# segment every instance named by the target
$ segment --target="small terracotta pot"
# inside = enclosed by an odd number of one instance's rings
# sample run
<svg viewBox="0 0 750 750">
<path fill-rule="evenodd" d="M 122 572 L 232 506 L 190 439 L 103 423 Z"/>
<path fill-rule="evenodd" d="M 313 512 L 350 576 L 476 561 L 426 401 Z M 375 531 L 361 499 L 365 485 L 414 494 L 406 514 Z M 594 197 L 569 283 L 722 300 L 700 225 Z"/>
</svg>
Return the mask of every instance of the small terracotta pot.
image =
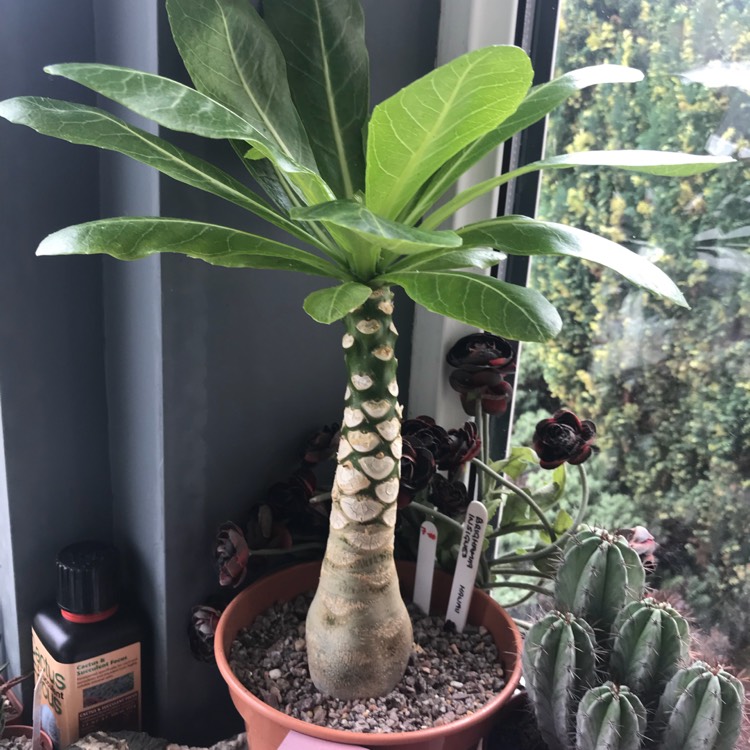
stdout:
<svg viewBox="0 0 750 750">
<path fill-rule="evenodd" d="M 389 733 L 362 733 L 331 729 L 301 721 L 272 708 L 246 689 L 232 671 L 228 662 L 229 651 L 237 633 L 276 602 L 287 601 L 316 588 L 319 580 L 320 562 L 311 562 L 286 569 L 263 578 L 240 593 L 222 613 L 215 637 L 215 651 L 218 667 L 228 686 L 231 698 L 245 722 L 250 750 L 276 750 L 289 732 L 293 731 L 311 738 L 337 743 L 357 745 L 368 748 L 389 747 L 395 750 L 469 750 L 488 734 L 498 711 L 511 697 L 520 679 L 522 641 L 518 630 L 509 615 L 488 595 L 478 590 L 474 591 L 468 617 L 469 624 L 484 626 L 492 635 L 505 667 L 506 683 L 502 691 L 480 709 L 449 724 L 411 732 Z M 451 585 L 451 577 L 436 569 L 433 586 L 432 608 L 434 613 L 445 614 Z M 415 567 L 414 563 L 397 563 L 403 597 L 409 602 L 412 596 Z"/>
<path fill-rule="evenodd" d="M 13 726 L 6 726 L 6 727 L 2 735 L 2 739 L 17 737 L 25 737 L 31 740 L 33 732 L 32 727 L 23 725 L 15 725 Z M 43 750 L 53 750 L 53 746 L 51 738 L 46 732 L 41 731 L 40 735 L 41 743 Z"/>
</svg>

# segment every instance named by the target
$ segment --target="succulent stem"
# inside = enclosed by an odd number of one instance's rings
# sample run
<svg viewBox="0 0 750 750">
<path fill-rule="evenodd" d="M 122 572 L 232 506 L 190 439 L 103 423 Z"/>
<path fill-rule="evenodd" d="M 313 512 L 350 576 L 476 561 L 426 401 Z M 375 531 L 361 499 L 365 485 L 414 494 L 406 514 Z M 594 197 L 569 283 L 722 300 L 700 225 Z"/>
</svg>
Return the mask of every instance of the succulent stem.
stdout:
<svg viewBox="0 0 750 750">
<path fill-rule="evenodd" d="M 319 692 L 344 700 L 382 695 L 390 691 L 402 677 L 412 648 L 412 628 L 400 591 L 393 556 L 402 443 L 400 432 L 401 408 L 397 400 L 395 343 L 397 334 L 392 321 L 393 295 L 389 288 L 375 289 L 365 303 L 345 316 L 346 331 L 343 340 L 348 381 L 330 513 L 330 530 L 319 584 L 308 614 L 306 634 L 310 675 Z"/>
</svg>

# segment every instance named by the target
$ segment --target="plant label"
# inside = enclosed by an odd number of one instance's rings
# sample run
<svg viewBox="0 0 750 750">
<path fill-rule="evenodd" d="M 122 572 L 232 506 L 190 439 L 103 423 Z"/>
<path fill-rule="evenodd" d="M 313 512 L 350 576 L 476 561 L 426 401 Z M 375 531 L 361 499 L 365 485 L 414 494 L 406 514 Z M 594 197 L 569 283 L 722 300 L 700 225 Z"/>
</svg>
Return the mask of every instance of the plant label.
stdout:
<svg viewBox="0 0 750 750">
<path fill-rule="evenodd" d="M 294 731 L 290 731 L 279 745 L 278 750 L 365 750 L 365 748 L 352 745 L 332 742 L 308 736 Z"/>
<path fill-rule="evenodd" d="M 424 613 L 429 614 L 437 543 L 437 529 L 434 523 L 426 521 L 421 524 L 416 567 L 413 601 Z"/>
<path fill-rule="evenodd" d="M 467 511 L 446 615 L 446 620 L 453 622 L 458 632 L 462 632 L 465 626 L 479 564 L 483 550 L 483 545 L 488 519 L 487 510 L 481 502 L 474 500 L 469 505 Z"/>
</svg>

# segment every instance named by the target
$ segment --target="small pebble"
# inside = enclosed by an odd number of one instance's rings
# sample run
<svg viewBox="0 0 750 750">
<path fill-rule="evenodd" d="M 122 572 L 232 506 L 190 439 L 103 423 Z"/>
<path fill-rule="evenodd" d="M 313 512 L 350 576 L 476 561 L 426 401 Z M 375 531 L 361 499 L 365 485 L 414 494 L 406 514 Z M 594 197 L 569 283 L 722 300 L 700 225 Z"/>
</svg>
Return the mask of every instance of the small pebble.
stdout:
<svg viewBox="0 0 750 750">
<path fill-rule="evenodd" d="M 317 691 L 309 678 L 304 636 L 306 611 L 312 598 L 312 594 L 289 603 L 277 604 L 237 636 L 230 653 L 230 664 L 235 674 L 250 691 L 287 715 L 323 726 L 361 732 L 408 732 L 442 725 L 473 712 L 490 700 L 504 685 L 502 665 L 491 637 L 485 629 L 468 626 L 459 634 L 439 617 L 428 617 L 414 607 L 409 607 L 413 625 L 415 646 L 403 679 L 389 695 L 363 701 L 343 701 L 325 698 Z"/>
<path fill-rule="evenodd" d="M 0 739 L 0 748 L 3 750 L 31 750 L 32 746 L 32 742 L 30 738 L 22 737 L 11 737 L 9 738 Z"/>
</svg>

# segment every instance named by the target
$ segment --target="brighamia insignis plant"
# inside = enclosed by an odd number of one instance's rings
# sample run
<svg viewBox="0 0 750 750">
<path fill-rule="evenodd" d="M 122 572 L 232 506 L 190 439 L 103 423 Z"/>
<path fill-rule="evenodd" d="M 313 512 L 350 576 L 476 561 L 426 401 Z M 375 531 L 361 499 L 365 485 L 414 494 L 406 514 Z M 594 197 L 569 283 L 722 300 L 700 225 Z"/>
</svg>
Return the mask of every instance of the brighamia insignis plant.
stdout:
<svg viewBox="0 0 750 750">
<path fill-rule="evenodd" d="M 423 307 L 508 338 L 541 342 L 555 336 L 562 324 L 556 309 L 537 292 L 462 269 L 491 267 L 507 253 L 575 256 L 611 267 L 635 284 L 683 306 L 684 298 L 669 278 L 641 256 L 611 242 L 576 229 L 517 216 L 501 217 L 448 231 L 437 229 L 454 211 L 487 190 L 530 170 L 601 164 L 661 175 L 687 175 L 710 169 L 723 159 L 641 151 L 566 154 L 541 161 L 471 188 L 436 208 L 436 203 L 471 165 L 523 128 L 539 120 L 575 91 L 596 83 L 640 80 L 639 72 L 619 66 L 585 68 L 529 90 L 533 72 L 526 54 L 516 47 L 496 46 L 469 52 L 421 78 L 369 111 L 368 59 L 359 0 L 265 0 L 262 20 L 248 0 L 166 0 L 173 36 L 195 88 L 151 74 L 99 64 L 59 64 L 46 71 L 75 81 L 169 129 L 228 141 L 269 200 L 216 167 L 97 108 L 43 98 L 21 97 L 0 103 L 0 115 L 49 135 L 123 153 L 176 179 L 229 200 L 281 228 L 304 245 L 303 249 L 234 229 L 175 218 L 113 218 L 70 227 L 45 238 L 38 250 L 39 255 L 105 253 L 127 261 L 162 252 L 176 252 L 220 266 L 287 270 L 320 276 L 329 284 L 304 300 L 305 311 L 320 323 L 345 322 L 343 344 L 349 381 L 330 521 L 331 530 L 319 587 L 308 617 L 307 638 L 311 676 L 320 691 L 342 698 L 373 696 L 389 691 L 402 676 L 412 645 L 411 625 L 400 596 L 392 556 L 401 449 L 392 286 L 398 286 Z"/>
</svg>

